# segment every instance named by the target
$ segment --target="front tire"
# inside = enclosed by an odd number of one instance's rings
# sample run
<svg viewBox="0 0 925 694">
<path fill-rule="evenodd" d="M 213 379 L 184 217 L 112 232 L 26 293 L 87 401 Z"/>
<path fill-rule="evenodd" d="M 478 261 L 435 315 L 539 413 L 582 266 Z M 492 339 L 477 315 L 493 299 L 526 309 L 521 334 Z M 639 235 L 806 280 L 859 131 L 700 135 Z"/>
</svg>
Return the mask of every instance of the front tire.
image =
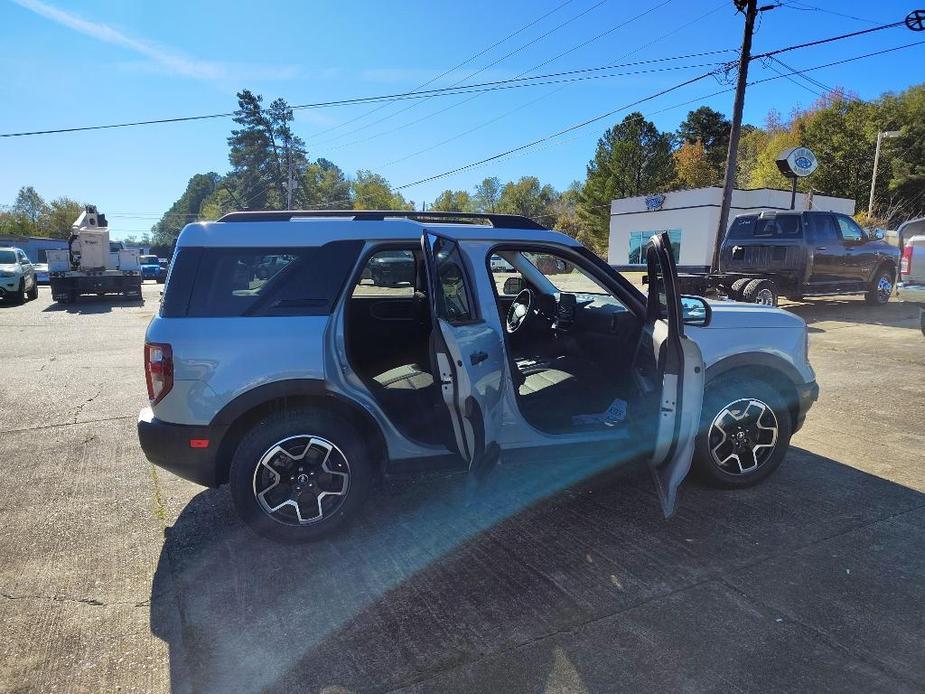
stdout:
<svg viewBox="0 0 925 694">
<path fill-rule="evenodd" d="M 13 297 L 13 303 L 16 305 L 21 305 L 25 303 L 26 299 L 25 282 L 23 278 L 20 282 L 17 290 Z"/>
<path fill-rule="evenodd" d="M 791 415 L 783 399 L 775 389 L 763 381 L 747 378 L 722 379 L 705 389 L 701 427 L 696 441 L 694 467 L 700 475 L 713 485 L 728 488 L 743 488 L 756 485 L 775 471 L 784 460 L 792 433 Z"/>
<path fill-rule="evenodd" d="M 38 298 L 38 284 L 34 279 L 32 288 L 28 291 L 27 295 L 29 300 L 34 300 Z"/>
<path fill-rule="evenodd" d="M 293 544 L 313 541 L 332 532 L 353 518 L 361 508 L 373 480 L 373 465 L 357 431 L 343 419 L 323 410 L 305 407 L 272 413 L 257 423 L 242 439 L 233 456 L 229 476 L 230 489 L 236 510 L 243 521 L 257 534 L 277 542 Z"/>
<path fill-rule="evenodd" d="M 888 268 L 878 270 L 870 289 L 865 295 L 866 302 L 871 305 L 881 306 L 888 303 L 894 287 L 894 274 L 892 270 Z"/>
</svg>

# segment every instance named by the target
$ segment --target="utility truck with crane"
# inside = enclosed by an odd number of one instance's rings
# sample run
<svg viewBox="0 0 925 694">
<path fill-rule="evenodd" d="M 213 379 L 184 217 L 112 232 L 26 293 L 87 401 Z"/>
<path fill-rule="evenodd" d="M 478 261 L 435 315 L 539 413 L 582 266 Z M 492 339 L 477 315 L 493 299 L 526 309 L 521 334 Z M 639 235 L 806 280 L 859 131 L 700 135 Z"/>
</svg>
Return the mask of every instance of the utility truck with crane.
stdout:
<svg viewBox="0 0 925 694">
<path fill-rule="evenodd" d="M 74 303 L 80 295 L 93 294 L 99 296 L 114 294 L 140 299 L 142 278 L 138 249 L 128 249 L 120 242 L 110 242 L 108 225 L 104 214 L 98 212 L 96 206 L 88 205 L 72 226 L 67 249 L 47 251 L 49 278 L 53 299 L 60 303 Z"/>
</svg>

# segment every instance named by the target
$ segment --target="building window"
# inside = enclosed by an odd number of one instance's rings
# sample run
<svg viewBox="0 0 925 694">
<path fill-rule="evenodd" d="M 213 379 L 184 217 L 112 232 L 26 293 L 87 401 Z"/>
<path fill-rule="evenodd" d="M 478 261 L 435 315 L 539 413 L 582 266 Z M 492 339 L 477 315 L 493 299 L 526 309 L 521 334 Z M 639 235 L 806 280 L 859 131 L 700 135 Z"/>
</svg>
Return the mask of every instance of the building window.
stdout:
<svg viewBox="0 0 925 694">
<path fill-rule="evenodd" d="M 672 251 L 676 264 L 679 263 L 680 258 L 681 238 L 681 230 L 676 229 L 664 230 L 641 231 L 631 232 L 629 238 L 629 245 L 628 264 L 633 265 L 646 265 L 646 252 L 651 236 L 655 234 L 667 231 L 671 244 Z"/>
</svg>

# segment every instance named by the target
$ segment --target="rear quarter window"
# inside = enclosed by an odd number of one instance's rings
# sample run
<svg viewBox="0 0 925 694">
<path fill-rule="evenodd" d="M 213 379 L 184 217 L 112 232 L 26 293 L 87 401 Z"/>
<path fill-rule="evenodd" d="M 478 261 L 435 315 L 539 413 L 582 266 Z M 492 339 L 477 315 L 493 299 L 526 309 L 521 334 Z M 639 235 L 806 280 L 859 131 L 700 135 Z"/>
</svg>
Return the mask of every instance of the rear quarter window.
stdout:
<svg viewBox="0 0 925 694">
<path fill-rule="evenodd" d="M 321 315 L 329 313 L 355 263 L 363 241 L 337 241 L 318 247 L 284 248 L 179 248 L 168 278 L 161 311 L 161 316 L 218 317 L 310 315 Z"/>
<path fill-rule="evenodd" d="M 754 233 L 754 225 L 756 218 L 755 216 L 741 216 L 734 219 L 729 229 L 727 237 L 731 239 L 740 239 L 751 238 Z"/>
</svg>

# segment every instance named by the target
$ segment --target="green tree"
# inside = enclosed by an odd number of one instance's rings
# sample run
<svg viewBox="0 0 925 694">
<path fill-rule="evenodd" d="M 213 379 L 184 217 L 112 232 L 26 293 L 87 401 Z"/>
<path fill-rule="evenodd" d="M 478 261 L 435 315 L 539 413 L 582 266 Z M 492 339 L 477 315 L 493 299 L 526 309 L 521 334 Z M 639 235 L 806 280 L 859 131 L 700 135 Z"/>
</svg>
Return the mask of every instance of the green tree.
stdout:
<svg viewBox="0 0 925 694">
<path fill-rule="evenodd" d="M 49 202 L 41 224 L 44 236 L 66 239 L 70 236 L 72 225 L 84 210 L 85 205 L 75 200 L 65 197 L 59 197 Z"/>
<path fill-rule="evenodd" d="M 357 173 L 356 177 L 352 183 L 353 197 L 353 209 L 409 210 L 413 208 L 400 193 L 393 191 L 388 181 L 382 176 L 368 170 L 360 170 Z"/>
<path fill-rule="evenodd" d="M 352 189 L 351 184 L 339 167 L 326 159 L 320 158 L 307 167 L 302 176 L 301 185 L 298 198 L 300 207 L 307 209 L 349 209 L 353 207 Z"/>
<path fill-rule="evenodd" d="M 883 149 L 887 156 L 891 171 L 885 194 L 904 207 L 911 216 L 925 212 L 925 85 L 917 85 L 909 89 L 897 98 L 886 97 L 884 107 L 891 117 L 882 129 L 899 129 L 901 134 L 896 140 L 884 140 L 887 144 Z"/>
<path fill-rule="evenodd" d="M 475 210 L 475 204 L 472 198 L 468 192 L 461 190 L 457 191 L 445 190 L 438 196 L 430 206 L 432 210 L 460 212 L 471 212 Z"/>
<path fill-rule="evenodd" d="M 718 182 L 723 175 L 728 147 L 731 123 L 723 114 L 707 106 L 703 106 L 690 112 L 678 127 L 678 137 L 686 143 L 691 145 L 699 141 L 702 145 L 705 159 L 710 165 L 713 175 L 713 180 L 706 184 Z"/>
<path fill-rule="evenodd" d="M 543 185 L 536 176 L 523 176 L 516 182 L 508 182 L 503 187 L 495 210 L 504 213 L 521 215 L 543 221 L 543 218 L 548 217 L 544 222 L 551 223 L 554 219 L 554 213 L 552 207 L 557 200 L 558 194 L 554 188 L 548 184 Z"/>
<path fill-rule="evenodd" d="M 606 247 L 609 231 L 609 210 L 612 199 L 652 193 L 667 188 L 674 177 L 674 164 L 672 156 L 672 137 L 670 133 L 662 133 L 640 113 L 634 112 L 605 132 L 598 142 L 594 158 L 588 163 L 586 180 L 579 197 L 578 214 L 588 233 L 594 237 L 596 248 Z"/>
<path fill-rule="evenodd" d="M 43 199 L 32 186 L 23 186 L 19 191 L 13 205 L 13 212 L 19 221 L 20 233 L 24 235 L 38 235 L 40 231 L 40 221 L 47 211 L 47 205 Z"/>
<path fill-rule="evenodd" d="M 675 178 L 673 186 L 680 189 L 686 189 L 697 188 L 712 185 L 716 182 L 716 174 L 715 167 L 708 159 L 703 144 L 697 140 L 692 143 L 684 142 L 673 154 L 675 170 Z"/>
<path fill-rule="evenodd" d="M 500 199 L 502 186 L 500 179 L 496 177 L 490 177 L 485 179 L 476 186 L 474 198 L 478 210 L 484 212 L 496 212 L 498 204 Z"/>
<path fill-rule="evenodd" d="M 151 232 L 155 243 L 159 245 L 169 245 L 176 239 L 180 231 L 187 223 L 195 221 L 199 218 L 203 204 L 214 193 L 223 179 L 216 173 L 210 172 L 205 174 L 196 174 L 189 181 L 184 192 L 156 224 L 152 226 Z"/>
</svg>

